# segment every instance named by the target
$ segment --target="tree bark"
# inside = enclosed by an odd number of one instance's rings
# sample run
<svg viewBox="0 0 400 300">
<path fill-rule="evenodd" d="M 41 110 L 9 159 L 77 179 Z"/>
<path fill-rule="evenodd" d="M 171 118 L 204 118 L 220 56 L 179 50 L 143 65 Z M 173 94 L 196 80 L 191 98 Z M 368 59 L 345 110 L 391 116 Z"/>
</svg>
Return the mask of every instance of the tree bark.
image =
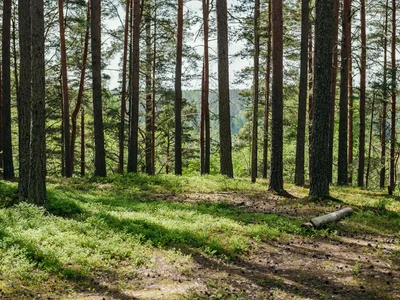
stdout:
<svg viewBox="0 0 400 300">
<path fill-rule="evenodd" d="M 147 1 L 146 5 L 145 30 L 146 38 L 145 36 L 146 50 L 146 85 L 145 89 L 146 97 L 146 121 L 145 144 L 145 157 L 146 173 L 149 175 L 153 175 L 152 160 L 152 69 L 153 57 L 152 52 L 151 29 L 151 2 Z"/>
<path fill-rule="evenodd" d="M 283 183 L 283 25 L 282 0 L 272 0 L 272 125 L 271 158 L 271 172 L 269 190 L 279 193 L 284 192 Z"/>
<path fill-rule="evenodd" d="M 101 65 L 101 5 L 100 0 L 91 0 L 91 38 L 92 60 L 92 69 L 93 91 L 93 111 L 94 125 L 95 147 L 95 176 L 105 177 L 106 175 L 105 153 L 104 144 L 104 129 L 102 111 L 102 88 Z"/>
<path fill-rule="evenodd" d="M 32 76 L 32 123 L 31 136 L 30 159 L 29 186 L 28 196 L 30 201 L 38 205 L 44 205 L 46 198 L 46 145 L 45 122 L 45 64 L 44 37 L 45 33 L 44 28 L 44 5 L 43 0 L 31 0 L 32 44 L 31 53 L 32 57 L 31 62 L 31 67 L 34 71 L 35 76 Z"/>
<path fill-rule="evenodd" d="M 357 184 L 360 188 L 364 186 L 365 157 L 365 130 L 366 100 L 366 46 L 366 13 L 365 0 L 360 0 L 361 6 L 360 16 L 361 22 L 361 48 L 360 71 L 360 95 L 359 115 L 360 120 L 359 129 L 358 157 L 358 169 Z"/>
<path fill-rule="evenodd" d="M 133 16 L 132 37 L 131 60 L 131 75 L 130 120 L 130 135 L 128 149 L 128 163 L 127 170 L 128 172 L 137 173 L 138 169 L 138 142 L 139 102 L 140 62 L 140 29 L 141 17 L 140 0 L 133 0 Z"/>
<path fill-rule="evenodd" d="M 76 105 L 72 114 L 71 121 L 72 125 L 71 142 L 71 151 L 72 173 L 74 169 L 75 159 L 75 147 L 77 132 L 77 120 L 80 109 L 82 105 L 84 89 L 85 85 L 85 81 L 87 62 L 88 53 L 89 35 L 90 29 L 89 31 L 90 13 L 90 1 L 88 1 L 87 14 L 87 23 L 84 41 L 84 47 L 82 61 L 82 65 L 81 70 L 79 87 Z"/>
<path fill-rule="evenodd" d="M 313 120 L 313 92 L 314 80 L 313 75 L 314 77 L 313 54 L 313 44 L 312 29 L 312 25 L 310 24 L 308 43 L 308 99 L 308 137 L 309 147 L 308 151 L 309 157 L 309 180 L 311 175 L 310 173 L 311 171 L 311 154 L 312 136 L 313 126 L 312 128 Z"/>
<path fill-rule="evenodd" d="M 332 69 L 332 57 L 334 34 L 334 0 L 316 0 L 316 7 L 315 38 L 314 66 L 314 77 L 313 120 L 312 128 L 317 130 L 312 130 L 311 152 L 310 189 L 310 196 L 315 197 L 325 197 L 329 196 L 329 176 L 328 172 L 329 168 L 329 119 L 331 107 Z"/>
<path fill-rule="evenodd" d="M 84 108 L 82 108 L 81 113 L 81 157 L 80 162 L 81 172 L 81 177 L 84 177 L 85 175 L 86 164 L 85 157 L 85 115 Z"/>
<path fill-rule="evenodd" d="M 3 180 L 11 180 L 15 177 L 13 161 L 12 139 L 11 124 L 11 62 L 10 51 L 11 43 L 10 45 L 11 19 L 11 0 L 3 0 L 3 17 L 2 40 L 2 91 L 2 122 L 3 144 Z"/>
<path fill-rule="evenodd" d="M 392 0 L 392 33 L 391 66 L 391 131 L 390 138 L 391 136 L 390 157 L 390 176 L 389 189 L 389 194 L 392 195 L 394 191 L 396 183 L 395 180 L 396 175 L 395 172 L 395 150 L 396 144 L 395 146 L 396 140 L 396 93 L 397 89 L 396 76 L 396 18 L 396 0 Z"/>
<path fill-rule="evenodd" d="M 69 110 L 69 98 L 68 83 L 67 62 L 67 58 L 65 40 L 64 10 L 63 6 L 64 0 L 59 0 L 58 3 L 60 38 L 61 62 L 62 86 L 63 112 L 63 130 L 65 153 L 65 177 L 72 177 L 72 160 L 71 145 L 70 124 L 69 119 L 70 115 Z"/>
<path fill-rule="evenodd" d="M 338 185 L 348 185 L 348 111 L 348 92 L 350 53 L 351 31 L 350 23 L 351 15 L 351 0 L 344 0 L 343 4 L 342 21 L 342 37 L 341 60 L 341 70 L 340 93 L 340 102 L 339 135 L 338 158 Z"/>
<path fill-rule="evenodd" d="M 178 0 L 178 25 L 177 32 L 176 59 L 175 82 L 175 175 L 182 175 L 182 123 L 181 119 L 182 101 L 182 64 L 183 42 L 183 0 Z"/>
<path fill-rule="evenodd" d="M 330 223 L 338 221 L 346 217 L 351 215 L 354 211 L 350 208 L 345 208 L 338 211 L 318 217 L 312 219 L 311 222 L 316 228 L 321 228 Z"/>
<path fill-rule="evenodd" d="M 353 161 L 354 139 L 354 127 L 353 118 L 354 114 L 353 110 L 354 108 L 353 93 L 352 68 L 353 70 L 352 64 L 353 64 L 351 51 L 352 51 L 350 46 L 349 65 L 349 79 L 348 88 L 349 92 L 348 99 L 348 184 L 352 185 L 353 169 Z"/>
<path fill-rule="evenodd" d="M 263 157 L 263 178 L 267 178 L 268 174 L 268 163 L 269 131 L 269 122 L 270 100 L 270 88 L 271 66 L 271 58 L 272 44 L 271 46 L 272 24 L 271 26 L 272 21 L 271 0 L 268 0 L 268 30 L 267 51 L 266 66 L 265 89 L 265 99 L 264 122 L 264 134 Z"/>
<path fill-rule="evenodd" d="M 387 103 L 388 95 L 387 72 L 387 57 L 388 37 L 387 39 L 388 33 L 388 18 L 389 0 L 386 0 L 385 13 L 385 21 L 384 30 L 383 45 L 384 43 L 383 50 L 384 54 L 383 69 L 383 99 L 382 108 L 381 131 L 381 159 L 380 182 L 380 188 L 384 188 L 385 184 L 386 174 L 386 139 L 387 127 L 386 123 L 387 115 Z"/>
<path fill-rule="evenodd" d="M 124 161 L 125 139 L 125 128 L 126 106 L 126 94 L 127 86 L 126 88 L 127 74 L 128 51 L 129 31 L 129 24 L 130 8 L 130 4 L 131 0 L 126 0 L 125 22 L 124 31 L 124 40 L 122 70 L 122 80 L 121 103 L 121 108 L 120 112 L 121 114 L 120 118 L 119 135 L 119 157 L 118 172 L 123 174 L 124 166 Z"/>
<path fill-rule="evenodd" d="M 253 115 L 252 146 L 252 157 L 251 180 L 255 184 L 258 173 L 258 114 L 259 92 L 259 66 L 260 44 L 260 0 L 255 0 L 254 19 L 254 64 L 253 87 Z"/>
<path fill-rule="evenodd" d="M 32 99 L 31 90 L 32 75 L 31 68 L 31 23 L 30 0 L 18 1 L 19 31 L 20 63 L 20 83 L 17 98 L 18 115 L 19 139 L 19 173 L 18 192 L 20 197 L 27 199 L 28 195 L 30 159 L 31 121 L 31 103 Z"/>
<path fill-rule="evenodd" d="M 156 120 L 156 72 L 157 50 L 157 4 L 156 6 L 157 1 L 155 0 L 154 3 L 154 10 L 155 10 L 154 14 L 153 31 L 154 29 L 153 35 L 154 43 L 153 48 L 152 81 L 152 140 L 151 144 L 152 150 L 152 156 L 151 160 L 152 166 L 152 174 L 155 174 L 155 141 L 156 143 L 155 136 L 155 132 L 156 128 L 155 124 Z"/>
<path fill-rule="evenodd" d="M 220 134 L 220 173 L 229 177 L 233 177 L 232 150 L 230 118 L 229 71 L 228 40 L 227 0 L 217 0 L 216 4 L 217 14 L 217 24 L 218 64 L 218 79 L 219 101 L 219 110 L 220 126 L 219 130 Z"/>
<path fill-rule="evenodd" d="M 301 41 L 300 77 L 298 105 L 298 117 L 297 132 L 296 153 L 295 176 L 295 184 L 299 186 L 304 185 L 305 181 L 304 169 L 305 167 L 305 138 L 306 116 L 307 95 L 308 85 L 308 54 L 309 8 L 309 0 L 302 0 L 302 8 Z"/>
<path fill-rule="evenodd" d="M 369 184 L 369 178 L 371 162 L 372 143 L 373 131 L 373 121 L 374 117 L 375 101 L 376 96 L 374 92 L 372 103 L 371 112 L 371 117 L 369 135 L 369 141 L 368 156 L 368 160 L 366 172 L 365 187 L 368 188 Z"/>
</svg>

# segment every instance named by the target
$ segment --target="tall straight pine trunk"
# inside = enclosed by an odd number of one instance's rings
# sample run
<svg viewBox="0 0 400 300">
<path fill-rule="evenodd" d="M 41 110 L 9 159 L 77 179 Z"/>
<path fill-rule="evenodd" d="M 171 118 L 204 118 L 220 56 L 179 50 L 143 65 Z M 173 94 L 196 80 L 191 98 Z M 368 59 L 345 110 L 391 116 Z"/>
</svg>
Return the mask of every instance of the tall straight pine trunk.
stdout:
<svg viewBox="0 0 400 300">
<path fill-rule="evenodd" d="M 390 139 L 391 143 L 390 148 L 390 167 L 389 194 L 392 195 L 394 191 L 396 183 L 395 181 L 396 173 L 395 159 L 396 127 L 396 94 L 397 90 L 396 69 L 396 32 L 396 11 L 397 7 L 396 4 L 396 0 L 392 0 L 392 30 L 391 65 L 391 124 Z"/>
<path fill-rule="evenodd" d="M 271 66 L 271 54 L 272 50 L 271 27 L 272 18 L 271 5 L 272 0 L 268 0 L 268 25 L 267 54 L 266 63 L 265 86 L 265 98 L 264 121 L 264 126 L 263 161 L 263 178 L 267 178 L 268 174 L 268 163 L 269 131 L 269 124 L 270 102 L 270 88 Z"/>
<path fill-rule="evenodd" d="M 181 119 L 182 103 L 182 65 L 183 43 L 183 0 L 178 0 L 178 26 L 177 31 L 176 58 L 175 81 L 175 175 L 182 175 L 182 123 Z"/>
</svg>

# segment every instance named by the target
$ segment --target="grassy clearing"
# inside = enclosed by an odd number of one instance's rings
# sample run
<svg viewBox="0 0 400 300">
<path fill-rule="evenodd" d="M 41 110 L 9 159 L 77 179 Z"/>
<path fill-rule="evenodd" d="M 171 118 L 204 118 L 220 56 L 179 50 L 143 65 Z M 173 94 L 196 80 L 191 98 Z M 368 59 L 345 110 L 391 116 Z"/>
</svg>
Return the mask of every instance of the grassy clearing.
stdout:
<svg viewBox="0 0 400 300">
<path fill-rule="evenodd" d="M 252 184 L 246 179 L 230 179 L 220 176 L 164 176 L 128 175 L 95 180 L 91 179 L 52 180 L 48 187 L 48 200 L 45 209 L 22 203 L 0 211 L 0 295 L 35 296 L 38 291 L 57 296 L 79 280 L 81 289 L 89 288 L 99 276 L 112 276 L 116 278 L 134 278 L 139 270 L 154 264 L 154 257 L 160 255 L 184 273 L 189 271 L 184 266 L 190 261 L 190 256 L 196 253 L 228 261 L 248 255 L 264 241 L 276 241 L 291 236 L 307 236 L 333 234 L 338 229 L 357 232 L 382 232 L 394 236 L 400 237 L 400 205 L 396 199 L 366 191 L 351 189 L 333 189 L 333 196 L 343 201 L 325 203 L 325 208 L 331 208 L 339 203 L 355 207 L 358 213 L 342 225 L 335 225 L 327 230 L 316 231 L 303 229 L 301 225 L 308 217 L 283 215 L 253 211 L 225 202 L 208 201 L 190 202 L 167 199 L 171 195 L 179 195 L 184 199 L 187 193 L 245 193 L 250 195 L 265 194 L 266 182 Z M 16 197 L 16 184 L 1 182 L 0 187 L 0 200 L 4 206 Z M 316 207 L 322 205 L 303 199 L 290 199 L 293 207 L 305 206 Z M 299 197 L 307 195 L 305 189 L 288 186 L 288 190 Z M 281 200 L 282 205 L 287 200 Z"/>
</svg>

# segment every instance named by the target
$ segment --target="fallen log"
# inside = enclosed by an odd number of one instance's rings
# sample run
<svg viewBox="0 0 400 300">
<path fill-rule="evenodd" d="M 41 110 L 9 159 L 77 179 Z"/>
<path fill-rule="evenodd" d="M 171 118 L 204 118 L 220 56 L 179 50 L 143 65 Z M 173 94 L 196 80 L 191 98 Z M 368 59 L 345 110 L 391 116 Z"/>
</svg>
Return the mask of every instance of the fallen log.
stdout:
<svg viewBox="0 0 400 300">
<path fill-rule="evenodd" d="M 346 216 L 350 216 L 353 212 L 353 209 L 349 208 L 345 208 L 338 211 L 330 213 L 329 214 L 318 217 L 312 219 L 310 223 L 306 223 L 302 225 L 309 228 L 311 224 L 314 228 L 320 228 L 325 226 L 326 224 L 335 222 L 340 220 L 346 217 Z"/>
</svg>

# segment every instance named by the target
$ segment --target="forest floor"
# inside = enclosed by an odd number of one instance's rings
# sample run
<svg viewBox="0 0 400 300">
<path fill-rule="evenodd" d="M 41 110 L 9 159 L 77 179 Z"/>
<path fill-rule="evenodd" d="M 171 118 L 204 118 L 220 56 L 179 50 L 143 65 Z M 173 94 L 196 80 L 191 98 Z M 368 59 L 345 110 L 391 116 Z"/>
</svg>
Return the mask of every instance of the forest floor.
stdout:
<svg viewBox="0 0 400 300">
<path fill-rule="evenodd" d="M 45 209 L 22 203 L 11 207 L 0 209 L 0 299 L 278 299 L 400 299 L 400 197 L 390 197 L 379 191 L 332 187 L 332 200 L 311 200 L 306 197 L 309 190 L 290 185 L 284 186 L 291 197 L 283 197 L 267 192 L 267 183 L 262 180 L 252 186 L 247 179 L 229 179 L 219 176 L 157 176 L 133 175 L 129 176 L 115 176 L 105 179 L 52 179 L 48 186 L 48 199 Z M 303 228 L 301 224 L 317 216 L 343 208 L 352 207 L 355 212 L 351 217 L 321 230 Z M 15 197 L 16 184 L 0 182 L 0 201 L 5 205 Z"/>
</svg>

